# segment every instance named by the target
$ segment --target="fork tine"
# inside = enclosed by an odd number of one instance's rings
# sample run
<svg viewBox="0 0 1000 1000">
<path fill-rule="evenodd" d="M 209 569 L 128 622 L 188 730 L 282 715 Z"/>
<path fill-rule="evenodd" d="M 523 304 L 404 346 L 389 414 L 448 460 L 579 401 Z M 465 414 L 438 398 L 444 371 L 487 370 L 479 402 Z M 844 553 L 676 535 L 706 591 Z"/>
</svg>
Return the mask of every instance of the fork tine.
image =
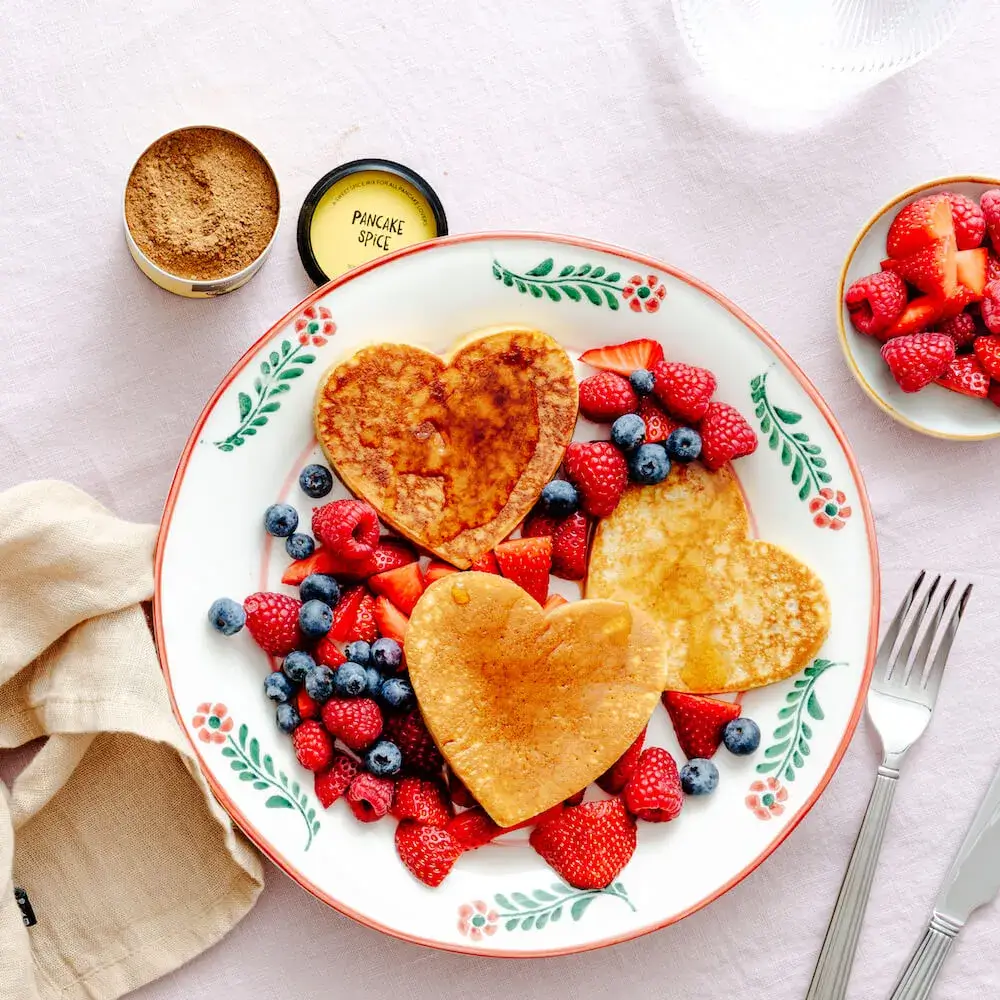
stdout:
<svg viewBox="0 0 1000 1000">
<path fill-rule="evenodd" d="M 896 613 L 883 638 L 879 648 L 879 653 L 886 658 L 885 676 L 888 677 L 889 671 L 889 658 L 896 641 L 903 622 L 926 576 L 926 572 L 922 569 L 913 584 L 901 601 Z"/>
<path fill-rule="evenodd" d="M 942 597 L 928 616 L 929 620 L 924 631 L 921 641 L 913 658 L 913 665 L 906 682 L 908 686 L 924 687 L 924 680 L 925 668 L 929 661 L 932 648 L 946 609 L 957 584 L 957 580 L 953 579 Z"/>
<path fill-rule="evenodd" d="M 932 704 L 936 698 L 950 650 L 973 589 L 972 584 L 967 584 L 958 602 L 950 609 L 948 621 L 944 629 L 941 639 L 927 675 L 925 687 Z"/>
<path fill-rule="evenodd" d="M 931 600 L 934 595 L 942 577 L 938 575 L 932 582 L 909 621 L 905 631 L 901 638 L 899 647 L 891 657 L 888 668 L 887 676 L 895 673 L 897 666 L 902 668 L 904 673 L 900 679 L 905 684 L 905 673 L 912 649 Z"/>
</svg>

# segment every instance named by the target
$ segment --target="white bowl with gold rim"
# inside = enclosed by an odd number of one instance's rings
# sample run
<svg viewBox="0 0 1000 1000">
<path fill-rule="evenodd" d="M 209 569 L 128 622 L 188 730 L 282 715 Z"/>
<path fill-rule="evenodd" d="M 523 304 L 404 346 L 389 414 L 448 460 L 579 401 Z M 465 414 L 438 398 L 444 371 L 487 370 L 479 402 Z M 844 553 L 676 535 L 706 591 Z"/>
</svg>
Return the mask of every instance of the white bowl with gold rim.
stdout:
<svg viewBox="0 0 1000 1000">
<path fill-rule="evenodd" d="M 947 191 L 965 195 L 977 201 L 984 191 L 1000 185 L 1000 179 L 983 176 L 963 175 L 936 179 L 906 190 L 878 209 L 863 226 L 847 254 L 837 287 L 837 320 L 840 342 L 848 365 L 861 386 L 880 408 L 905 426 L 924 434 L 953 441 L 977 441 L 1000 437 L 1000 409 L 988 400 L 977 400 L 933 384 L 918 393 L 905 393 L 897 384 L 881 356 L 882 343 L 876 338 L 860 334 L 851 324 L 844 298 L 846 289 L 857 279 L 880 270 L 880 263 L 886 256 L 886 236 L 893 219 L 904 206 L 925 196 Z"/>
</svg>

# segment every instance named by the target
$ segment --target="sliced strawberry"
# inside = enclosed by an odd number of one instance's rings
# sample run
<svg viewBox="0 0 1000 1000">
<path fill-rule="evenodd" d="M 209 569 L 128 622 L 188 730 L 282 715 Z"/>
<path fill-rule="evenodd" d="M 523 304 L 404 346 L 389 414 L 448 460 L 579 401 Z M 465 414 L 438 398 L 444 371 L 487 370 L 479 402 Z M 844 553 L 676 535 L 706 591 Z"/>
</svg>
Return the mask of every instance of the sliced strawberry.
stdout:
<svg viewBox="0 0 1000 1000">
<path fill-rule="evenodd" d="M 996 335 L 978 337 L 974 343 L 975 356 L 992 379 L 1000 381 L 1000 336 Z"/>
<path fill-rule="evenodd" d="M 936 380 L 937 384 L 957 393 L 975 398 L 986 398 L 989 392 L 990 382 L 990 377 L 977 357 L 972 355 L 963 355 L 955 358 L 947 372 Z"/>
<path fill-rule="evenodd" d="M 502 575 L 516 583 L 529 593 L 540 604 L 544 604 L 548 595 L 549 575 L 552 559 L 552 539 L 547 537 L 513 539 L 500 543 L 496 548 L 496 556 Z"/>
<path fill-rule="evenodd" d="M 637 369 L 651 369 L 654 363 L 663 359 L 663 348 L 659 342 L 651 339 L 639 339 L 617 345 L 587 350 L 578 360 L 597 369 L 614 372 L 627 377 Z"/>
<path fill-rule="evenodd" d="M 942 318 L 943 310 L 943 305 L 942 301 L 931 296 L 921 296 L 910 301 L 899 320 L 886 331 L 878 336 L 880 340 L 887 341 L 897 337 L 922 332 Z"/>
<path fill-rule="evenodd" d="M 887 236 L 886 250 L 889 257 L 898 258 L 909 256 L 932 242 L 948 237 L 954 237 L 954 227 L 950 204 L 946 196 L 933 194 L 906 205 L 896 216 L 890 226 Z"/>
<path fill-rule="evenodd" d="M 688 758 L 712 758 L 722 741 L 722 733 L 726 724 L 740 716 L 740 705 L 705 696 L 669 691 L 663 694 L 662 701 L 671 719 L 681 748 Z"/>
<path fill-rule="evenodd" d="M 926 293 L 945 300 L 954 293 L 957 282 L 957 253 L 954 237 L 950 236 L 935 241 L 905 257 L 899 258 L 889 258 L 881 262 L 881 269 L 894 272 L 910 284 Z"/>
<path fill-rule="evenodd" d="M 547 599 L 543 607 L 543 611 L 547 612 L 561 606 L 568 604 L 568 600 L 560 594 L 556 593 L 552 593 Z"/>
<path fill-rule="evenodd" d="M 282 576 L 282 583 L 296 586 L 302 583 L 311 574 L 338 575 L 342 572 L 342 563 L 329 551 L 320 547 L 309 557 L 291 562 Z"/>
<path fill-rule="evenodd" d="M 375 594 L 383 596 L 390 600 L 392 604 L 407 616 L 411 614 L 425 587 L 419 564 L 415 562 L 368 578 L 368 585 Z"/>
<path fill-rule="evenodd" d="M 965 287 L 973 293 L 977 299 L 982 297 L 988 278 L 989 251 L 984 247 L 979 248 L 963 250 L 956 254 L 957 279 L 960 285 Z"/>
<path fill-rule="evenodd" d="M 437 560 L 432 560 L 428 565 L 424 572 L 424 581 L 425 587 L 444 576 L 458 572 L 456 568 L 447 563 Z"/>
<path fill-rule="evenodd" d="M 500 575 L 500 570 L 496 556 L 493 551 L 488 551 L 477 559 L 472 562 L 469 569 L 473 571 L 488 573 L 496 575 Z"/>
<path fill-rule="evenodd" d="M 647 443 L 656 443 L 665 441 L 669 436 L 680 424 L 665 413 L 650 396 L 645 396 L 640 399 L 639 408 L 639 415 L 643 418 L 646 428 L 645 439 Z"/>
<path fill-rule="evenodd" d="M 330 638 L 340 642 L 348 642 L 360 639 L 372 643 L 378 635 L 374 616 L 375 600 L 365 586 L 359 585 L 345 591 L 333 610 L 333 624 L 328 634 Z"/>
<path fill-rule="evenodd" d="M 552 555 L 551 574 L 563 579 L 572 580 L 581 580 L 586 576 L 589 529 L 588 518 L 579 510 L 570 515 L 560 518 L 547 514 L 536 508 L 529 516 L 522 527 L 522 537 L 538 537 L 547 536 L 552 538 Z"/>
<path fill-rule="evenodd" d="M 971 303 L 978 301 L 982 297 L 976 295 L 973 290 L 960 283 L 956 285 L 955 293 L 942 303 L 939 316 L 940 320 L 952 319 L 962 314 Z"/>
<path fill-rule="evenodd" d="M 409 619 L 384 596 L 380 596 L 375 600 L 374 611 L 374 620 L 379 634 L 386 638 L 393 638 L 403 646 Z"/>
<path fill-rule="evenodd" d="M 418 556 L 413 547 L 400 539 L 392 538 L 382 538 L 361 572 L 365 576 L 373 575 L 386 572 L 418 561 Z"/>
<path fill-rule="evenodd" d="M 327 637 L 323 637 L 316 644 L 314 652 L 314 657 L 317 662 L 333 668 L 337 667 L 346 661 L 346 657 L 332 641 Z"/>
</svg>

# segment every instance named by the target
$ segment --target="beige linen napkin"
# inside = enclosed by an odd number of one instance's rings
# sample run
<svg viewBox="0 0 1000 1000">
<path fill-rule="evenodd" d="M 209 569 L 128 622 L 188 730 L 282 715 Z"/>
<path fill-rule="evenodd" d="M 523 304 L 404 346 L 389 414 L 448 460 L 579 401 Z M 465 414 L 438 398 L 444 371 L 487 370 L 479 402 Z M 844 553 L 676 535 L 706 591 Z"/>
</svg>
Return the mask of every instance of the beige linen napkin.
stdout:
<svg viewBox="0 0 1000 1000">
<path fill-rule="evenodd" d="M 110 1000 L 173 970 L 223 937 L 252 907 L 263 883 L 259 858 L 211 795 L 173 715 L 141 603 L 151 597 L 155 527 L 122 522 L 76 488 L 59 482 L 30 483 L 0 494 L 0 748 L 16 747 L 41 736 L 50 737 L 9 790 L 0 782 L 0 999 L 5 1000 Z M 14 896 L 14 885 L 26 890 L 38 924 L 26 928 Z"/>
</svg>

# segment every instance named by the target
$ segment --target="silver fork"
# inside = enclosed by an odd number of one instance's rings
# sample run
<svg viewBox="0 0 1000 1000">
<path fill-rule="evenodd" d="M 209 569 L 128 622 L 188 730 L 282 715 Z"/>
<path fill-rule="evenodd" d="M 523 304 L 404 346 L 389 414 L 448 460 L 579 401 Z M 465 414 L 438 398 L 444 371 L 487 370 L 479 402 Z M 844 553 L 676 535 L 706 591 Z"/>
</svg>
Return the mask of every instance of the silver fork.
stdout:
<svg viewBox="0 0 1000 1000">
<path fill-rule="evenodd" d="M 882 741 L 883 758 L 805 1000 L 844 1000 L 865 911 L 902 762 L 907 752 L 924 732 L 930 720 L 947 658 L 972 589 L 970 584 L 957 596 L 955 579 L 950 582 L 943 596 L 931 607 L 942 578 L 938 576 L 925 588 L 925 572 L 921 572 L 904 598 L 879 647 L 867 703 L 868 713 Z M 918 635 L 922 638 L 914 653 Z"/>
</svg>

